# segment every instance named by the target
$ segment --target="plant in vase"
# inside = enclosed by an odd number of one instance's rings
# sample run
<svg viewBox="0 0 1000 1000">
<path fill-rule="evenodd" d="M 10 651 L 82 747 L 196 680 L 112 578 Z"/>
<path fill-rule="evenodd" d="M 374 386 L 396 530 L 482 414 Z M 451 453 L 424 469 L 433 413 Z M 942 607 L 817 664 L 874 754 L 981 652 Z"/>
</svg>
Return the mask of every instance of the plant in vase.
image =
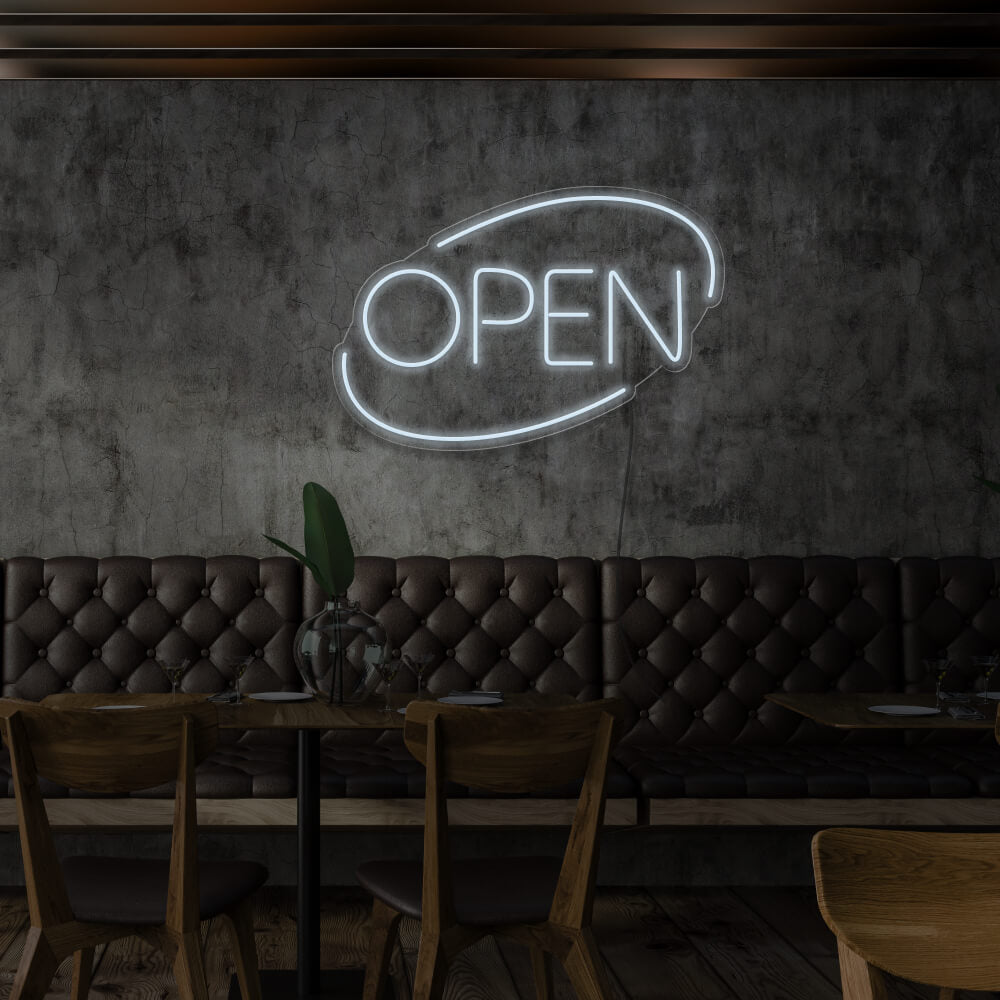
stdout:
<svg viewBox="0 0 1000 1000">
<path fill-rule="evenodd" d="M 324 609 L 304 621 L 296 633 L 293 651 L 297 667 L 308 689 L 316 696 L 331 702 L 360 701 L 369 695 L 380 679 L 379 667 L 386 655 L 387 637 L 381 625 L 347 598 L 347 591 L 354 579 L 355 557 L 345 521 L 335 498 L 320 485 L 310 481 L 303 487 L 304 553 L 269 535 L 263 536 L 290 554 L 308 569 L 327 599 Z"/>
</svg>

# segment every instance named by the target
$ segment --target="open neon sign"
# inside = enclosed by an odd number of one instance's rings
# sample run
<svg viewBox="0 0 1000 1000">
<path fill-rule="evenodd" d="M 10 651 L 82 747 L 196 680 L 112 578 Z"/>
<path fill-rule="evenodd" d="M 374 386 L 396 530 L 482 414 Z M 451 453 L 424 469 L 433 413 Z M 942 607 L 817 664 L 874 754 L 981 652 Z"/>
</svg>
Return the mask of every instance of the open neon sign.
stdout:
<svg viewBox="0 0 1000 1000">
<path fill-rule="evenodd" d="M 711 229 L 690 210 L 659 196 L 618 188 L 577 188 L 551 192 L 495 208 L 437 234 L 423 249 L 371 275 L 356 299 L 353 324 L 334 354 L 334 381 L 343 404 L 367 429 L 397 442 L 425 448 L 474 449 L 518 443 L 557 432 L 602 415 L 633 398 L 637 386 L 661 369 L 680 371 L 691 361 L 693 331 L 723 292 L 723 258 Z"/>
</svg>

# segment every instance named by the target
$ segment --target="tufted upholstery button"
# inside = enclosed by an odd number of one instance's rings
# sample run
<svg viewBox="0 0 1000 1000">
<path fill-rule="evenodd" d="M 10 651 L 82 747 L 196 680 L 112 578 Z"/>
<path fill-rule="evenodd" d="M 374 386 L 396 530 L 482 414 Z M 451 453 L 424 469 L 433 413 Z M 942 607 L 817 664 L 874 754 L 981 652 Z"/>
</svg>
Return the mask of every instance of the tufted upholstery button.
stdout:
<svg viewBox="0 0 1000 1000">
<path fill-rule="evenodd" d="M 228 623 L 229 627 L 235 627 L 236 623 L 235 619 L 230 619 Z"/>
<path fill-rule="evenodd" d="M 750 597 L 754 596 L 754 592 L 752 588 L 746 588 L 744 594 L 745 592 L 745 596 Z"/>
<path fill-rule="evenodd" d="M 855 657 L 863 658 L 865 654 L 864 650 L 860 648 L 855 648 L 854 653 Z"/>
<path fill-rule="evenodd" d="M 92 652 L 92 656 L 96 659 L 100 659 L 103 652 L 99 649 L 93 649 Z"/>
<path fill-rule="evenodd" d="M 699 597 L 700 595 L 700 589 L 696 587 L 690 591 L 692 597 Z"/>
<path fill-rule="evenodd" d="M 563 592 L 561 587 L 555 587 L 552 592 L 554 597 L 561 597 Z"/>
<path fill-rule="evenodd" d="M 209 588 L 202 588 L 201 591 L 201 596 L 206 597 L 210 595 L 210 591 Z"/>
<path fill-rule="evenodd" d="M 505 659 L 509 657 L 509 649 L 505 648 L 500 649 L 500 657 Z"/>
<path fill-rule="evenodd" d="M 127 682 L 126 680 L 122 680 L 119 686 L 123 689 L 127 687 Z"/>
<path fill-rule="evenodd" d="M 756 718 L 757 714 L 757 710 L 751 709 L 747 713 L 747 717 L 751 719 Z"/>
<path fill-rule="evenodd" d="M 808 660 L 811 656 L 811 649 L 801 649 L 801 657 Z"/>
<path fill-rule="evenodd" d="M 856 597 L 860 597 L 862 593 L 862 592 L 860 588 L 855 588 L 853 591 L 853 596 Z"/>
<path fill-rule="evenodd" d="M 401 591 L 399 587 L 394 587 L 391 591 L 391 596 L 395 597 L 399 597 L 401 595 Z"/>
<path fill-rule="evenodd" d="M 691 653 L 693 658 L 701 658 L 701 649 L 693 649 Z"/>
<path fill-rule="evenodd" d="M 38 652 L 38 657 L 43 659 L 46 658 L 47 654 L 47 650 L 45 649 L 39 649 Z"/>
<path fill-rule="evenodd" d="M 665 683 L 667 688 L 671 688 L 674 686 L 674 682 L 672 679 L 668 679 Z"/>
<path fill-rule="evenodd" d="M 756 656 L 756 648 L 749 648 L 746 652 L 746 657 L 753 660 Z"/>
<path fill-rule="evenodd" d="M 637 654 L 639 658 L 646 658 L 647 654 L 647 650 L 644 648 L 639 649 Z"/>
<path fill-rule="evenodd" d="M 480 619 L 476 617 L 473 621 L 474 626 L 479 626 L 480 624 Z"/>
<path fill-rule="evenodd" d="M 554 652 L 554 657 L 558 659 L 562 659 L 564 654 L 563 649 L 557 648 Z"/>
<path fill-rule="evenodd" d="M 151 659 L 155 659 L 156 653 L 155 649 L 147 649 L 146 654 L 147 658 Z"/>
<path fill-rule="evenodd" d="M 128 620 L 124 618 L 122 619 L 121 620 L 121 625 L 123 626 L 127 626 L 128 624 Z"/>
<path fill-rule="evenodd" d="M 46 597 L 48 596 L 48 592 L 47 588 L 42 587 L 39 591 L 39 596 L 42 597 Z"/>
<path fill-rule="evenodd" d="M 445 595 L 448 597 L 454 597 L 455 592 L 453 588 L 450 587 L 445 590 Z"/>
<path fill-rule="evenodd" d="M 935 592 L 935 596 L 939 597 L 943 597 L 944 596 L 944 592 L 942 588 L 938 588 Z"/>
<path fill-rule="evenodd" d="M 529 683 L 529 687 L 533 687 L 532 688 L 536 686 L 536 681 L 533 679 L 528 682 Z"/>
<path fill-rule="evenodd" d="M 780 627 L 782 623 L 780 618 L 774 618 L 773 623 L 776 627 Z"/>
<path fill-rule="evenodd" d="M 668 627 L 672 625 L 672 619 L 668 617 L 664 619 L 664 625 Z"/>
<path fill-rule="evenodd" d="M 996 598 L 998 596 L 998 592 L 997 588 L 992 588 L 989 592 L 989 596 L 992 598 Z"/>
<path fill-rule="evenodd" d="M 832 628 L 836 627 L 836 623 L 835 619 L 830 618 L 832 619 L 828 619 L 828 626 Z"/>
<path fill-rule="evenodd" d="M 255 658 L 260 659 L 264 657 L 264 649 L 255 649 L 254 654 Z"/>
<path fill-rule="evenodd" d="M 182 623 L 182 619 L 176 619 L 175 622 L 175 626 L 177 627 L 181 627 Z"/>
<path fill-rule="evenodd" d="M 503 597 L 507 597 L 509 593 L 508 588 L 502 587 L 499 591 L 499 596 Z"/>
<path fill-rule="evenodd" d="M 67 680 L 65 684 L 66 689 L 67 688 L 72 688 L 72 680 Z"/>
<path fill-rule="evenodd" d="M 147 589 L 147 596 L 151 598 L 156 596 L 156 589 L 151 587 Z"/>
<path fill-rule="evenodd" d="M 68 618 L 67 620 L 66 618 L 66 625 L 71 628 L 74 624 L 74 622 L 72 618 Z"/>
<path fill-rule="evenodd" d="M 392 648 L 391 654 L 392 658 L 399 658 L 400 656 L 400 651 L 398 648 L 394 648 L 393 650 Z"/>
<path fill-rule="evenodd" d="M 641 710 L 640 710 L 639 714 L 641 718 L 647 718 L 649 713 L 647 709 L 643 709 Z"/>
<path fill-rule="evenodd" d="M 645 595 L 645 588 L 641 587 L 639 588 L 638 588 L 636 592 L 636 596 L 640 597 L 644 597 Z"/>
<path fill-rule="evenodd" d="M 966 626 L 972 626 L 973 622 L 972 623 L 972 619 L 966 619 L 965 622 Z"/>
<path fill-rule="evenodd" d="M 427 621 L 425 618 L 421 618 L 419 621 L 420 626 L 425 626 L 427 625 Z"/>
<path fill-rule="evenodd" d="M 102 596 L 102 592 L 101 588 L 94 588 L 92 592 L 94 597 L 100 597 Z"/>
<path fill-rule="evenodd" d="M 445 654 L 447 658 L 455 658 L 455 650 L 451 648 L 447 649 Z"/>
<path fill-rule="evenodd" d="M 254 592 L 256 597 L 263 597 L 264 595 L 264 589 L 262 588 L 256 588 Z"/>
<path fill-rule="evenodd" d="M 211 652 L 207 649 L 202 649 L 200 654 L 202 658 L 208 658 Z"/>
<path fill-rule="evenodd" d="M 534 627 L 535 623 L 535 621 L 532 617 L 532 619 L 528 619 L 527 623 L 529 627 Z"/>
<path fill-rule="evenodd" d="M 694 718 L 699 718 L 699 719 L 703 717 L 703 713 L 701 709 L 695 709 L 693 713 Z"/>
</svg>

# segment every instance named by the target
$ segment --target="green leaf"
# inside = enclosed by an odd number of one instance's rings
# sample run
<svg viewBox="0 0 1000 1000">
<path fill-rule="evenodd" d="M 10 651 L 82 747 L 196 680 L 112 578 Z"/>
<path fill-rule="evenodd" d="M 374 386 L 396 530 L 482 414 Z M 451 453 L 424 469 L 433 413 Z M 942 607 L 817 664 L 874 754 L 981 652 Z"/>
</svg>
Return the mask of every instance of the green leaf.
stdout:
<svg viewBox="0 0 1000 1000">
<path fill-rule="evenodd" d="M 976 476 L 976 480 L 996 492 L 1000 493 L 1000 482 L 990 480 L 983 477 Z"/>
<path fill-rule="evenodd" d="M 355 557 L 349 534 L 337 502 L 327 490 L 315 483 L 309 481 L 303 489 L 304 533 L 306 555 L 316 566 L 325 579 L 329 581 L 334 595 L 345 595 L 354 578 L 355 566 Z"/>
<path fill-rule="evenodd" d="M 307 557 L 286 543 L 266 534 L 263 537 L 286 551 L 294 557 L 303 565 L 311 571 L 316 582 L 332 601 L 334 594 L 330 581 L 324 577 L 317 565 Z"/>
</svg>

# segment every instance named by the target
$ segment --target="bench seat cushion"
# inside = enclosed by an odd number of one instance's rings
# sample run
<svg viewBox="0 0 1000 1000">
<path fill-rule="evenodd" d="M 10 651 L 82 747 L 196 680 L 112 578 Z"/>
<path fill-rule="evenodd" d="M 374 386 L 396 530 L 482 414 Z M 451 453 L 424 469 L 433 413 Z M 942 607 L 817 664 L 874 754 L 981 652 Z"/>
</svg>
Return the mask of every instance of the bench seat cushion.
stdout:
<svg viewBox="0 0 1000 1000">
<path fill-rule="evenodd" d="M 976 795 L 975 780 L 958 770 L 956 759 L 933 748 L 847 745 L 831 746 L 802 745 L 765 747 L 733 746 L 682 748 L 659 745 L 627 745 L 616 748 L 615 758 L 638 783 L 642 795 L 655 799 L 689 797 L 712 798 L 799 798 L 803 797 L 848 798 L 866 797 L 881 798 L 958 797 Z"/>
<path fill-rule="evenodd" d="M 994 740 L 989 743 L 985 743 L 969 746 L 944 746 L 936 748 L 942 759 L 948 759 L 956 772 L 969 780 L 978 795 L 986 797 L 1000 797 L 1000 748 Z"/>
<path fill-rule="evenodd" d="M 367 745 L 347 745 L 325 744 L 321 746 L 321 798 L 423 798 L 425 787 L 425 769 L 401 743 L 379 743 Z M 638 795 L 637 785 L 622 766 L 612 761 L 609 767 L 607 793 L 609 798 L 629 798 Z M 574 798 L 579 795 L 580 781 L 531 797 L 542 798 Z M 495 798 L 500 796 L 449 783 L 448 794 L 453 797 L 480 796 Z"/>
</svg>

